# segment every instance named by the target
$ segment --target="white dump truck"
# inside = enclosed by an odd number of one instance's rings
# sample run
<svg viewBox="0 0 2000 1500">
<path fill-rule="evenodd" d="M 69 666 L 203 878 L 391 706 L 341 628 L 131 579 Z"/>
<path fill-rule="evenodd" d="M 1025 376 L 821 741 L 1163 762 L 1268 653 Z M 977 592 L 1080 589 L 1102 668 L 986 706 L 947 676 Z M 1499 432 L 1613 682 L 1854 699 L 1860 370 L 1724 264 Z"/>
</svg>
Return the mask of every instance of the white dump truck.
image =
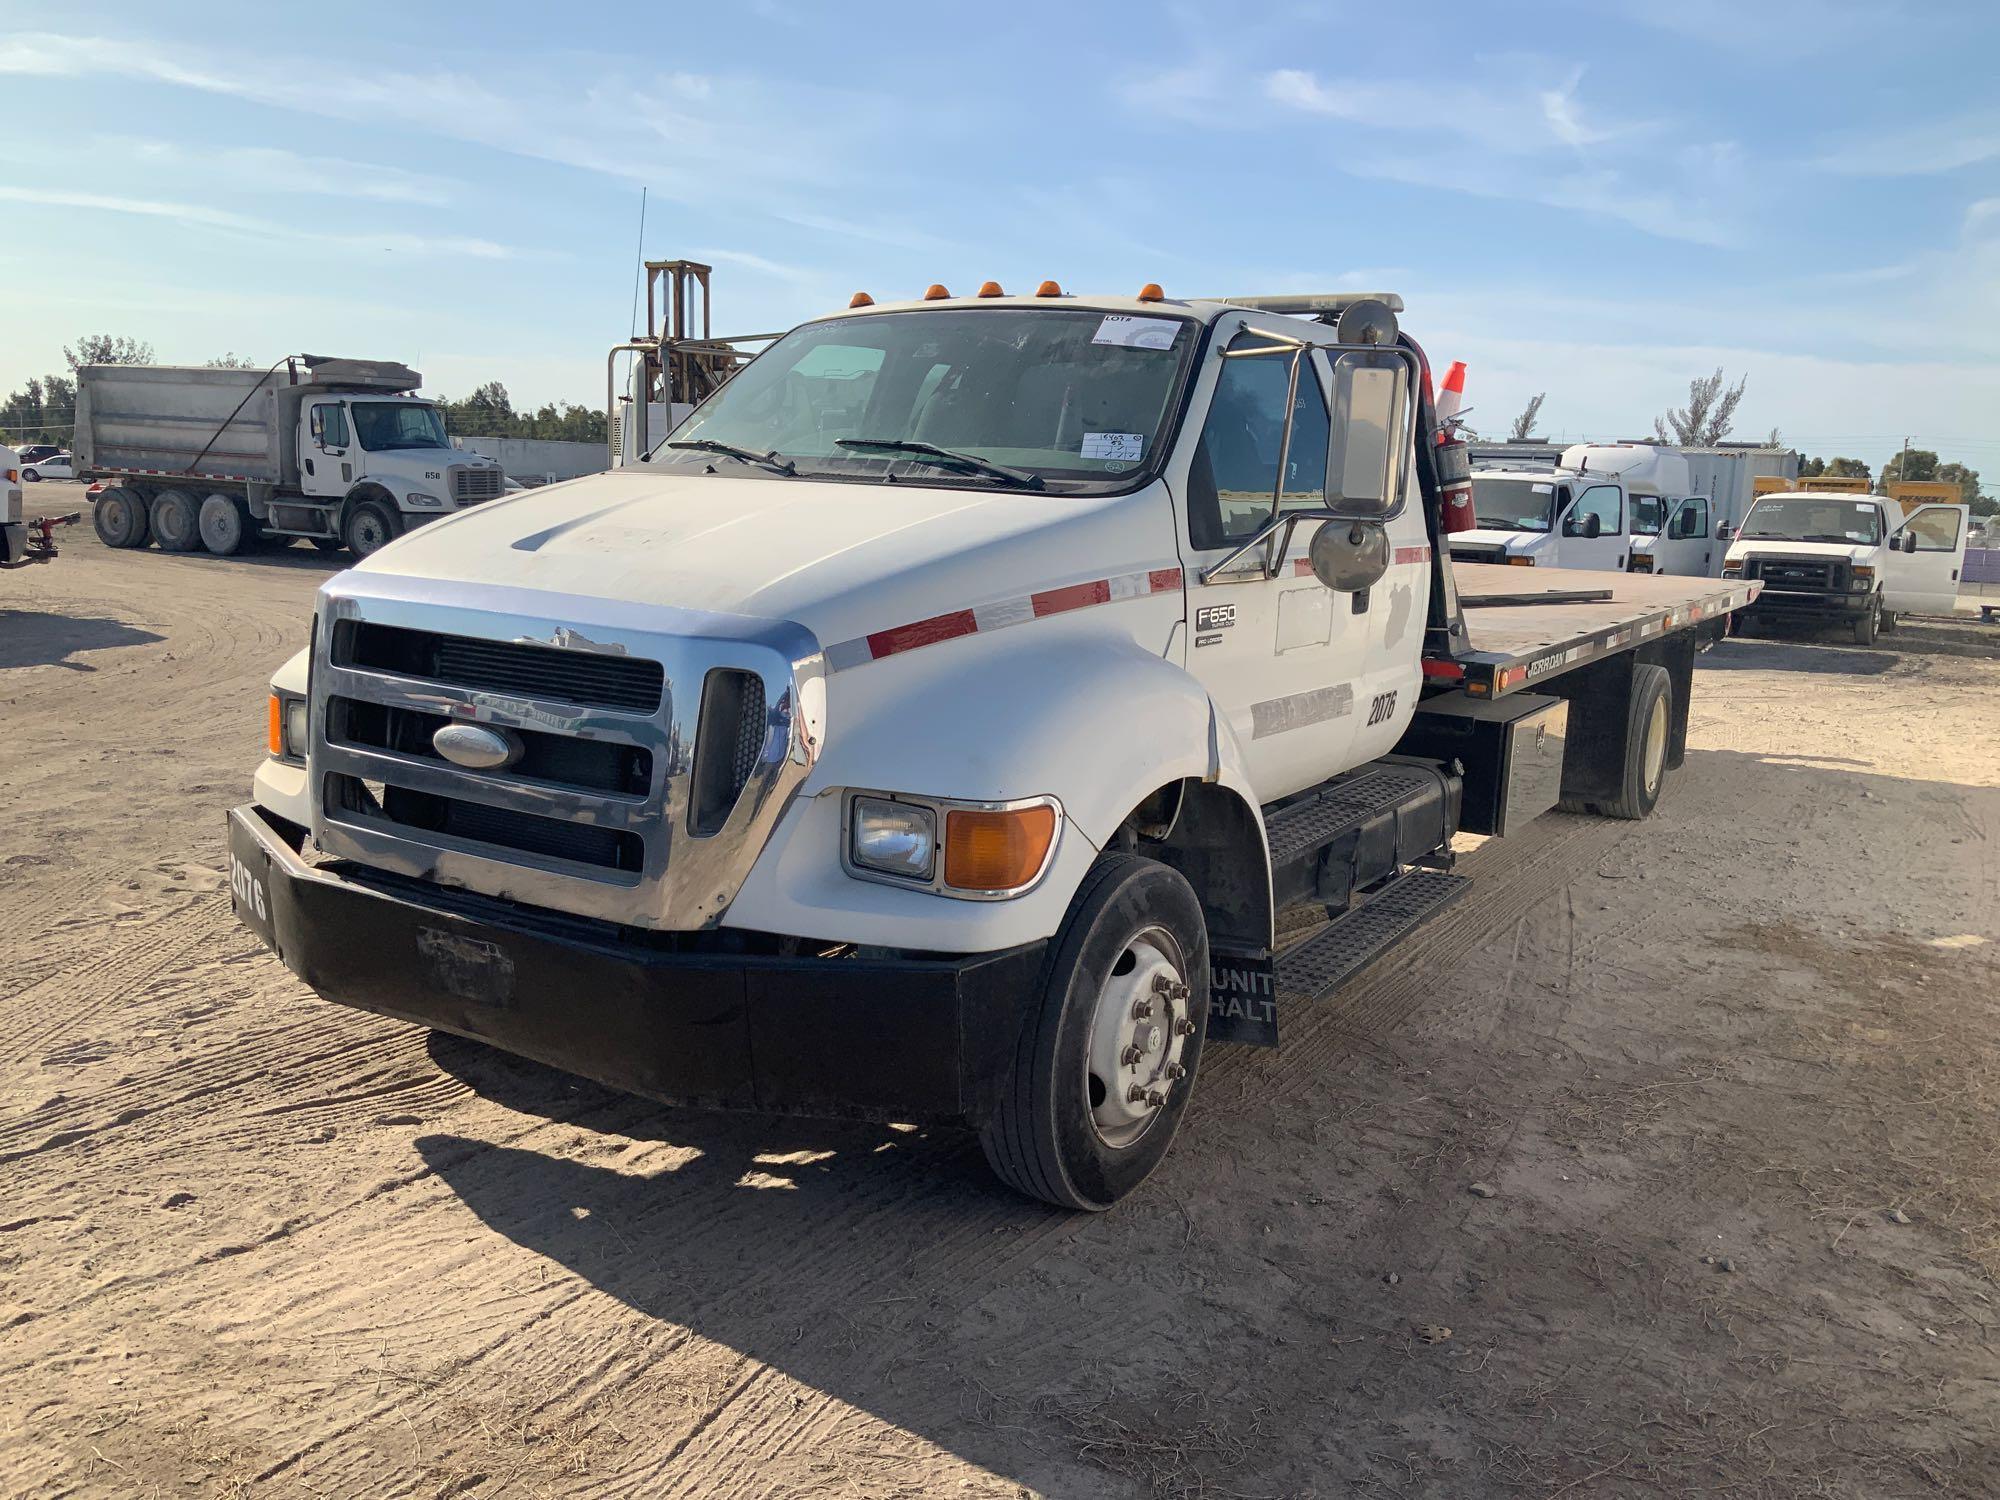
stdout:
<svg viewBox="0 0 2000 1500">
<path fill-rule="evenodd" d="M 1920 503 L 1906 514 L 1899 501 L 1870 494 L 1808 490 L 1759 496 L 1729 544 L 1721 575 L 1728 580 L 1754 580 L 1761 585 L 1760 597 L 1736 622 L 1743 630 L 1774 623 L 1847 628 L 1859 644 L 1870 644 L 1903 613 L 1952 614 L 1968 545 L 1968 507 L 1956 504 Z"/>
<path fill-rule="evenodd" d="M 78 370 L 75 453 L 80 477 L 107 482 L 95 503 L 93 524 L 109 547 L 140 548 L 152 539 L 165 551 L 234 554 L 259 537 L 302 538 L 364 558 L 417 525 L 501 495 L 505 476 L 496 461 L 452 448 L 438 407 L 414 395 L 422 377 L 399 363 L 299 355 L 264 370 L 126 365 L 85 366 Z"/>
<path fill-rule="evenodd" d="M 1517 568 L 1454 566 L 1441 545 L 1441 446 L 1426 359 L 1382 295 L 1174 301 L 1150 284 L 1135 297 L 1015 296 L 990 283 L 976 295 L 857 305 L 786 333 L 714 393 L 642 463 L 497 501 L 412 534 L 322 587 L 310 641 L 271 681 L 268 755 L 228 825 L 235 910 L 290 969 L 326 999 L 471 1037 L 665 1102 L 970 1126 L 1002 1180 L 1068 1208 L 1105 1209 L 1148 1178 L 1181 1124 L 1208 1044 L 1279 1045 L 1281 1026 L 1459 894 L 1454 835 L 1511 833 L 1549 808 L 1644 818 L 1682 755 L 1700 633 L 1755 597 L 1755 584 L 1576 572 L 1538 594 Z M 1332 918 L 1304 943 L 1275 952 L 1276 913 L 1309 902 Z"/>
</svg>

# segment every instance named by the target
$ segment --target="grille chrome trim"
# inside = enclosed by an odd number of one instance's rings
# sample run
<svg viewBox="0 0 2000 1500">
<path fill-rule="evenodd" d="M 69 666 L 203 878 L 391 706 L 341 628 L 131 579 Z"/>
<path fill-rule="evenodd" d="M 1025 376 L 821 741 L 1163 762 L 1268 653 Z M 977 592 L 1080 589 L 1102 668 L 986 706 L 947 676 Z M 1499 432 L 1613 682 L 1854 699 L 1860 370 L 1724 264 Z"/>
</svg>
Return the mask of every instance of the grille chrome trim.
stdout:
<svg viewBox="0 0 2000 1500">
<path fill-rule="evenodd" d="M 312 683 L 312 824 L 315 840 L 326 853 L 408 876 L 552 909 L 656 930 L 694 930 L 718 924 L 817 756 L 824 732 L 824 662 L 817 640 L 796 623 L 476 584 L 452 585 L 447 599 L 427 580 L 356 570 L 333 577 L 321 590 Z M 501 644 L 542 645 L 575 637 L 581 651 L 609 651 L 661 664 L 665 683 L 658 710 L 644 714 L 463 687 L 334 663 L 331 647 L 342 623 L 363 621 Z M 478 772 L 328 738 L 330 703 L 336 696 L 408 708 L 461 721 L 638 746 L 650 755 L 652 770 L 644 797 L 557 787 L 493 770 Z M 462 842 L 350 814 L 327 804 L 327 775 L 342 774 L 517 812 L 636 834 L 645 848 L 637 874 Z M 695 838 L 688 828 L 702 683 L 717 668 L 754 674 L 763 683 L 766 731 L 740 795 L 711 836 Z"/>
<path fill-rule="evenodd" d="M 460 505 L 496 498 L 504 492 L 504 478 L 502 469 L 496 466 L 477 466 L 460 464 L 448 467 L 448 479 L 451 499 Z"/>
</svg>

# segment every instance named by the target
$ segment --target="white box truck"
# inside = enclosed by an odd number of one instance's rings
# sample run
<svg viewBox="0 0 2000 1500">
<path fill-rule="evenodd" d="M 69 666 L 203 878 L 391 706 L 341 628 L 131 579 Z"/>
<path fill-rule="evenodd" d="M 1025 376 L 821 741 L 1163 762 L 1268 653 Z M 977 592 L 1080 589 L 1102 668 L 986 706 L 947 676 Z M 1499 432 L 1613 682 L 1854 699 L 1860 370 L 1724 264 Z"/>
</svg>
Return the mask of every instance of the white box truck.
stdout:
<svg viewBox="0 0 2000 1500">
<path fill-rule="evenodd" d="M 107 482 L 95 503 L 94 527 L 107 546 L 136 549 L 154 540 L 165 551 L 234 554 L 260 535 L 307 538 L 325 549 L 343 546 L 364 558 L 412 527 L 496 497 L 503 492 L 504 475 L 498 462 L 452 448 L 437 406 L 413 395 L 422 377 L 400 363 L 299 355 L 263 370 L 101 364 L 78 369 L 75 449 L 80 477 Z"/>
<path fill-rule="evenodd" d="M 1455 833 L 1507 834 L 1551 807 L 1641 819 L 1683 757 L 1693 663 L 1703 635 L 1756 596 L 1755 583 L 1576 573 L 1546 598 L 1516 568 L 1455 566 L 1441 544 L 1441 454 L 1428 363 L 1385 297 L 1171 300 L 1150 284 L 1135 297 L 1006 296 L 991 282 L 977 295 L 858 305 L 788 332 L 714 393 L 644 462 L 489 504 L 417 532 L 322 587 L 310 644 L 272 679 L 269 753 L 228 825 L 237 914 L 321 997 L 463 1035 L 668 1102 L 749 1110 L 959 1123 L 977 1131 L 997 1175 L 1032 1197 L 1102 1210 L 1144 1182 L 1168 1150 L 1211 1042 L 1278 1045 L 1284 1015 L 1326 993 L 1456 896 Z M 1307 902 L 1332 919 L 1305 943 L 1275 952 L 1276 913 Z"/>
</svg>

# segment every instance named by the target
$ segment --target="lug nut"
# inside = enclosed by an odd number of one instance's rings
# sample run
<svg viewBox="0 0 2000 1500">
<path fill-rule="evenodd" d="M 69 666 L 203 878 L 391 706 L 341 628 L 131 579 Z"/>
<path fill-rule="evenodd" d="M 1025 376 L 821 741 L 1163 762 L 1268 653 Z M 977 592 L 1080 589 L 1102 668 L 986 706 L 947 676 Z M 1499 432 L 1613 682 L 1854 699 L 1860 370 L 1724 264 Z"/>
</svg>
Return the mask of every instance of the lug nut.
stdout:
<svg viewBox="0 0 2000 1500">
<path fill-rule="evenodd" d="M 1127 1097 L 1129 1103 L 1146 1103 L 1148 1098 L 1147 1090 L 1140 1084 L 1134 1083 L 1129 1087 Z"/>
<path fill-rule="evenodd" d="M 1145 1097 L 1146 1102 L 1151 1106 L 1156 1108 L 1164 1105 L 1166 1101 L 1166 1095 L 1159 1090 L 1148 1091 Z"/>
<path fill-rule="evenodd" d="M 1128 1066 L 1136 1065 L 1141 1059 L 1143 1054 L 1140 1048 L 1134 1045 L 1128 1045 L 1121 1053 L 1121 1064 Z"/>
<path fill-rule="evenodd" d="M 1164 973 L 1153 975 L 1151 987 L 1154 994 L 1166 995 L 1170 993 L 1174 983 L 1172 976 Z"/>
<path fill-rule="evenodd" d="M 1168 1078 L 1173 1081 L 1178 1081 L 1186 1077 L 1186 1071 L 1184 1066 L 1178 1063 L 1171 1063 L 1166 1070 Z"/>
<path fill-rule="evenodd" d="M 1131 1013 L 1136 1020 L 1149 1020 L 1153 1012 L 1153 1006 L 1151 1000 L 1142 999 L 1135 1002 Z"/>
<path fill-rule="evenodd" d="M 1183 1017 L 1177 1020 L 1175 1024 L 1176 1034 L 1185 1037 L 1193 1034 L 1196 1026 L 1192 1018 Z"/>
</svg>

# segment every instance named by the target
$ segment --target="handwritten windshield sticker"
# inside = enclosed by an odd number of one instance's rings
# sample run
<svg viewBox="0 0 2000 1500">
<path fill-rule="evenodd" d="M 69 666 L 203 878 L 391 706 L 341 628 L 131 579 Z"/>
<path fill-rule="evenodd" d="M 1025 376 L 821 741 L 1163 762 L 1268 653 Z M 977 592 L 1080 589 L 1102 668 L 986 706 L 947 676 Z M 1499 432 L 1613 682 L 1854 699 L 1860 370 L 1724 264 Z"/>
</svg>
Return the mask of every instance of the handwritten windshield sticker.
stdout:
<svg viewBox="0 0 2000 1500">
<path fill-rule="evenodd" d="M 1142 457 L 1143 435 L 1134 433 L 1087 432 L 1082 436 L 1081 456 L 1086 459 L 1128 462 L 1138 461 Z"/>
</svg>

